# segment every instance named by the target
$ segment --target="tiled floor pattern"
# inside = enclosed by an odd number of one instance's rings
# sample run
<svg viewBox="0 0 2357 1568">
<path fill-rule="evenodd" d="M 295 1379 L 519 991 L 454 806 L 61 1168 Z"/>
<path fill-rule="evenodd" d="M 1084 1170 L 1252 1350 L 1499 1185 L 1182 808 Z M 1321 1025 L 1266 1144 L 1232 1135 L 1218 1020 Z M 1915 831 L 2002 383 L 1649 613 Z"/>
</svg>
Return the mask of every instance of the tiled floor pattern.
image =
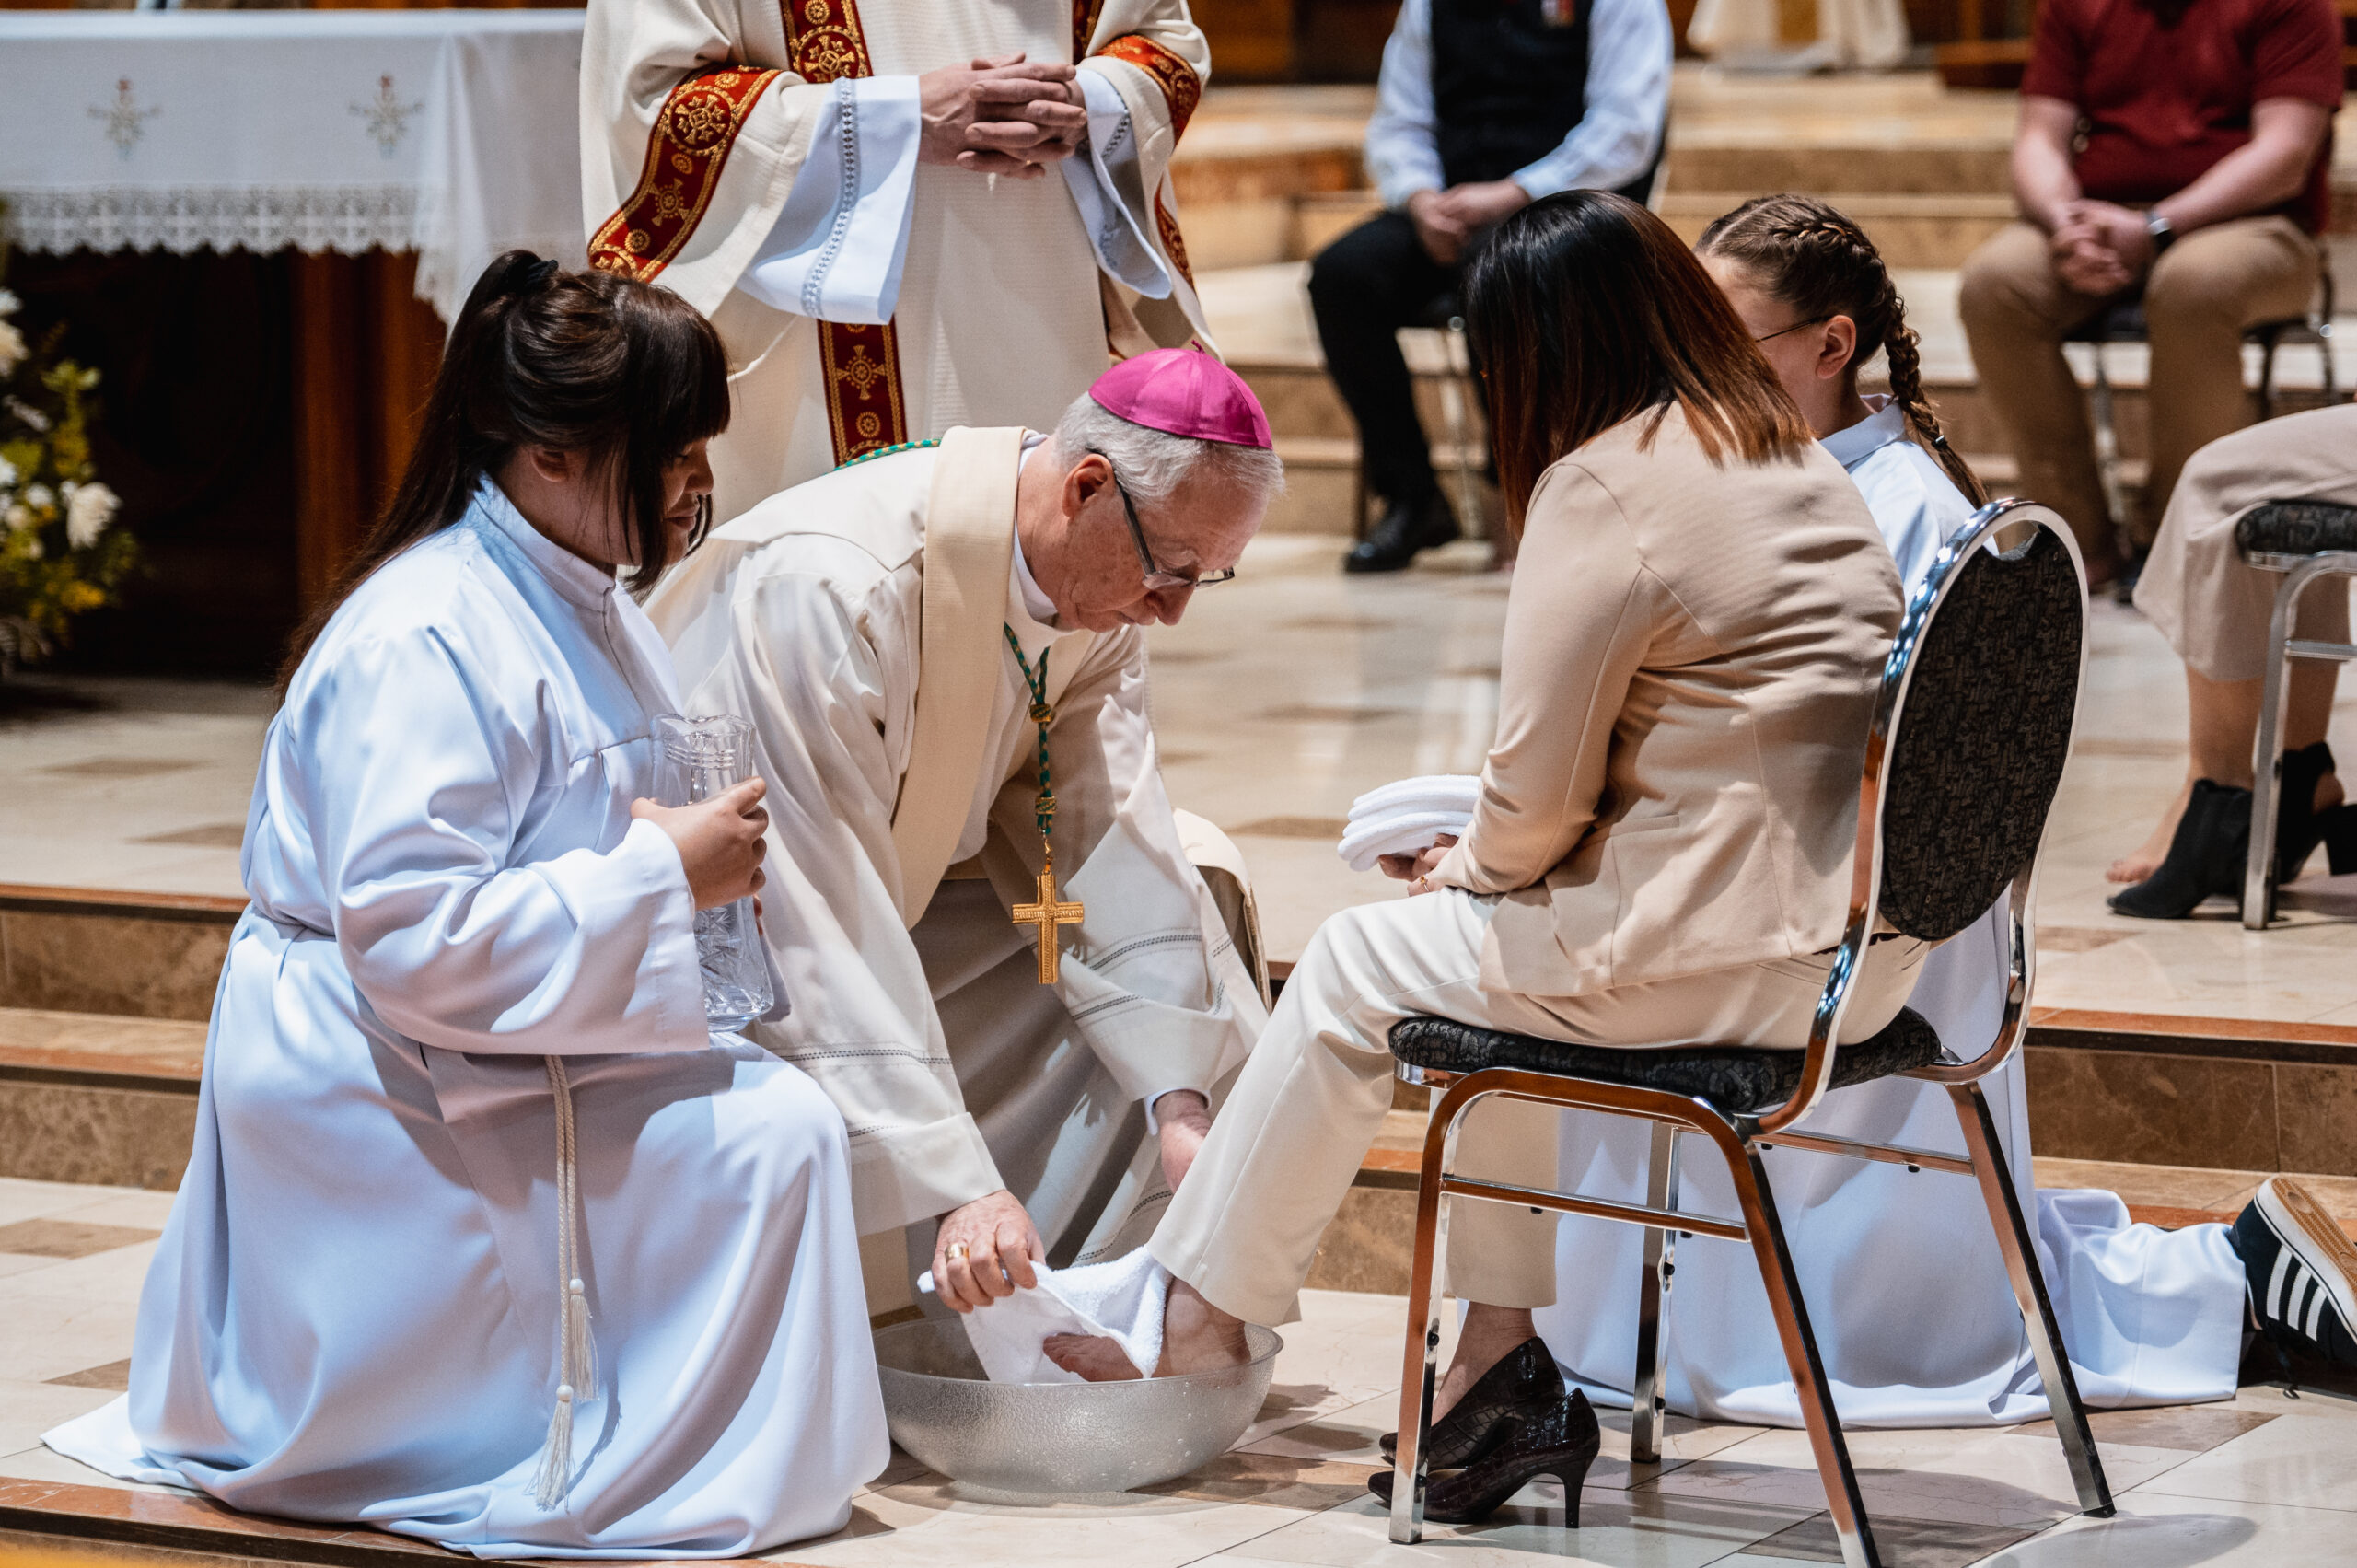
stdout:
<svg viewBox="0 0 2357 1568">
<path fill-rule="evenodd" d="M 1585 1479 L 1577 1530 L 1566 1527 L 1560 1490 L 1541 1482 L 1481 1527 L 1435 1527 L 1421 1548 L 1393 1546 L 1364 1481 L 1380 1463 L 1375 1440 L 1395 1423 L 1402 1303 L 1396 1297 L 1310 1292 L 1288 1336 L 1267 1408 L 1235 1452 L 1191 1476 L 1150 1492 L 1027 1504 L 974 1494 L 901 1458 L 858 1498 L 847 1530 L 773 1554 L 780 1562 L 865 1568 L 906 1564 L 1120 1564 L 1121 1568 L 1274 1564 L 1537 1568 L 1540 1562 L 1682 1568 L 1715 1563 L 1839 1561 L 1804 1438 L 1794 1432 L 1673 1420 L 1668 1458 L 1640 1472 L 1627 1463 L 1626 1412 L 1605 1411 L 1605 1451 Z M 1852 1454 L 1893 1568 L 1958 1568 L 1974 1562 L 2032 1568 L 2266 1563 L 2270 1568 L 2357 1561 L 2357 1401 L 2252 1387 L 2227 1404 L 2098 1413 L 2100 1451 L 2121 1506 L 2109 1522 L 2076 1518 L 2066 1465 L 2049 1428 L 1852 1433 Z M 123 1386 L 136 1294 L 169 1199 L 164 1194 L 0 1179 L 0 1507 L 20 1523 L 27 1508 L 137 1520 L 214 1553 L 237 1554 L 238 1531 L 257 1552 L 301 1558 L 307 1547 L 407 1555 L 432 1550 L 378 1536 L 252 1521 L 165 1490 L 124 1487 L 38 1446 L 41 1431 L 103 1402 Z M 2206 1202 L 2234 1198 L 2234 1173 L 2142 1174 L 2144 1183 L 2218 1181 L 2165 1190 Z M 2140 1179 L 2138 1168 L 2040 1165 L 2040 1182 Z M 2335 1198 L 2357 1207 L 2357 1181 Z"/>
</svg>

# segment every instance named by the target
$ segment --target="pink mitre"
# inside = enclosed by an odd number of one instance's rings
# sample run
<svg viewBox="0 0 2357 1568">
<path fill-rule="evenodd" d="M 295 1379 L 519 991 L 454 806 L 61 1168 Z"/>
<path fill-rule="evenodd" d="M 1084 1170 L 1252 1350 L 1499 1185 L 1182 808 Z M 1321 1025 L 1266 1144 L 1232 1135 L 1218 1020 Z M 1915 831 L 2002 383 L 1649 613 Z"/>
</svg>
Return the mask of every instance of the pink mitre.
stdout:
<svg viewBox="0 0 2357 1568">
<path fill-rule="evenodd" d="M 1260 402 L 1242 378 L 1211 354 L 1189 348 L 1167 348 L 1135 355 L 1109 368 L 1090 388 L 1090 397 L 1109 412 L 1141 426 L 1192 438 L 1272 450 L 1271 425 Z"/>
</svg>

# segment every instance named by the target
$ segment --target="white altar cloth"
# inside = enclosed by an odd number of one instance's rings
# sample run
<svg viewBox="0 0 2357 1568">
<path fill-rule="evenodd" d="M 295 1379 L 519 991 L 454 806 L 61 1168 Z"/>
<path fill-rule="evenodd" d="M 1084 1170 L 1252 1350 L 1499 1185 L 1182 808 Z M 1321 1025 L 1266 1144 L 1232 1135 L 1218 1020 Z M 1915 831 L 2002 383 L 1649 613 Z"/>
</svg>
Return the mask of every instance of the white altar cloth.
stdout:
<svg viewBox="0 0 2357 1568">
<path fill-rule="evenodd" d="M 375 247 L 420 252 L 417 292 L 449 321 L 484 263 L 517 244 L 577 265 L 584 260 L 577 120 L 579 50 L 584 14 L 577 10 L 0 12 L 0 191 L 9 238 L 26 250 L 224 249 L 362 251 Z"/>
</svg>

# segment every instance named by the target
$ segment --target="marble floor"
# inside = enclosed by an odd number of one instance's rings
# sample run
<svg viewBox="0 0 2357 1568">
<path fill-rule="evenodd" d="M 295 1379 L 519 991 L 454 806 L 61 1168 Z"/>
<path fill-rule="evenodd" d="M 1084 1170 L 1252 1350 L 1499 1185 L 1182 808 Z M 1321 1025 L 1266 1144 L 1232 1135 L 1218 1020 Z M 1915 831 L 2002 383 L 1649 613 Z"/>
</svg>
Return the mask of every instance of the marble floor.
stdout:
<svg viewBox="0 0 2357 1568">
<path fill-rule="evenodd" d="M 1391 1296 L 1310 1291 L 1280 1359 L 1269 1403 L 1232 1452 L 1190 1477 L 1144 1492 L 1026 1504 L 972 1494 L 902 1457 L 855 1500 L 849 1528 L 772 1554 L 779 1563 L 866 1568 L 954 1562 L 1178 1568 L 1181 1563 L 1500 1567 L 1548 1562 L 1652 1568 L 1839 1559 L 1800 1433 L 1673 1419 L 1670 1455 L 1657 1469 L 1629 1466 L 1626 1412 L 1605 1411 L 1605 1450 L 1585 1481 L 1576 1530 L 1566 1527 L 1560 1488 L 1542 1482 L 1482 1527 L 1435 1527 L 1422 1548 L 1395 1547 L 1364 1481 L 1380 1464 L 1375 1440 L 1395 1423 L 1402 1301 Z M 2120 1507 L 2107 1522 L 2075 1516 L 2067 1469 L 2049 1427 L 1852 1434 L 1852 1454 L 1892 1568 L 2064 1568 L 2324 1563 L 2357 1560 L 2357 1402 L 2328 1392 L 2254 1386 L 2218 1405 L 2098 1413 L 2097 1440 Z M 141 1524 L 147 1545 L 199 1547 L 215 1562 L 232 1557 L 305 1560 L 307 1542 L 337 1547 L 324 1561 L 439 1554 L 416 1544 L 233 1516 L 180 1493 L 117 1483 L 40 1446 L 40 1433 L 104 1402 L 125 1386 L 137 1292 L 170 1199 L 159 1192 L 0 1179 L 0 1504 L 16 1529 L 42 1516 Z"/>
<path fill-rule="evenodd" d="M 1336 571 L 1337 540 L 1273 535 L 1254 543 L 1237 583 L 1202 593 L 1181 624 L 1154 633 L 1154 708 L 1171 797 L 1233 833 L 1254 870 L 1269 950 L 1279 959 L 1296 956 L 1319 921 L 1339 907 L 1399 895 L 1379 875 L 1350 873 L 1332 848 L 1353 796 L 1410 773 L 1478 771 L 1494 726 L 1498 645 L 1508 586 L 1475 544 L 1451 546 L 1396 577 L 1347 577 Z M 2106 864 L 2139 842 L 2182 776 L 2184 702 L 2179 668 L 2157 635 L 2135 612 L 2103 601 L 2095 605 L 2088 684 L 2077 743 L 2050 828 L 2038 900 L 2041 955 L 2036 1002 L 2051 1007 L 2357 1025 L 2357 927 L 2308 913 L 2264 934 L 2247 933 L 2223 903 L 2179 923 L 2129 921 L 2104 909 Z M 29 682 L 14 701 L 0 695 L 0 882 L 236 895 L 238 838 L 271 697 L 266 689 L 151 681 Z M 2357 682 L 2344 682 L 2333 736 L 2343 756 L 2357 756 Z"/>
</svg>

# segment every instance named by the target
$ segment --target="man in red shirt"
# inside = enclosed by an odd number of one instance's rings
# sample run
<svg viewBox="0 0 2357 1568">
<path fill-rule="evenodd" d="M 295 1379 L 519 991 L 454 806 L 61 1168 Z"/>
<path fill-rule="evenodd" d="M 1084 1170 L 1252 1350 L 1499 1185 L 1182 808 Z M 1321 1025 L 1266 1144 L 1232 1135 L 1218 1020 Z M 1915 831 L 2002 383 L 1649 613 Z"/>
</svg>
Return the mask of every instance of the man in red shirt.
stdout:
<svg viewBox="0 0 2357 1568">
<path fill-rule="evenodd" d="M 2341 100 L 2340 24 L 2332 0 L 2042 0 L 2025 82 L 2011 170 L 2022 216 L 1968 259 L 1961 281 L 1961 311 L 1980 380 L 2014 443 L 2021 494 L 2055 506 L 2078 534 L 2092 581 L 2105 582 L 2119 570 L 2118 546 L 2096 468 L 2085 405 L 2061 348 L 2061 336 L 2117 299 L 2142 295 L 2149 324 L 2151 457 L 2143 532 L 2162 515 L 2182 465 L 2196 448 L 2248 423 L 2239 347 L 2247 326 L 2301 314 L 2318 284 L 2332 115 Z"/>
</svg>

